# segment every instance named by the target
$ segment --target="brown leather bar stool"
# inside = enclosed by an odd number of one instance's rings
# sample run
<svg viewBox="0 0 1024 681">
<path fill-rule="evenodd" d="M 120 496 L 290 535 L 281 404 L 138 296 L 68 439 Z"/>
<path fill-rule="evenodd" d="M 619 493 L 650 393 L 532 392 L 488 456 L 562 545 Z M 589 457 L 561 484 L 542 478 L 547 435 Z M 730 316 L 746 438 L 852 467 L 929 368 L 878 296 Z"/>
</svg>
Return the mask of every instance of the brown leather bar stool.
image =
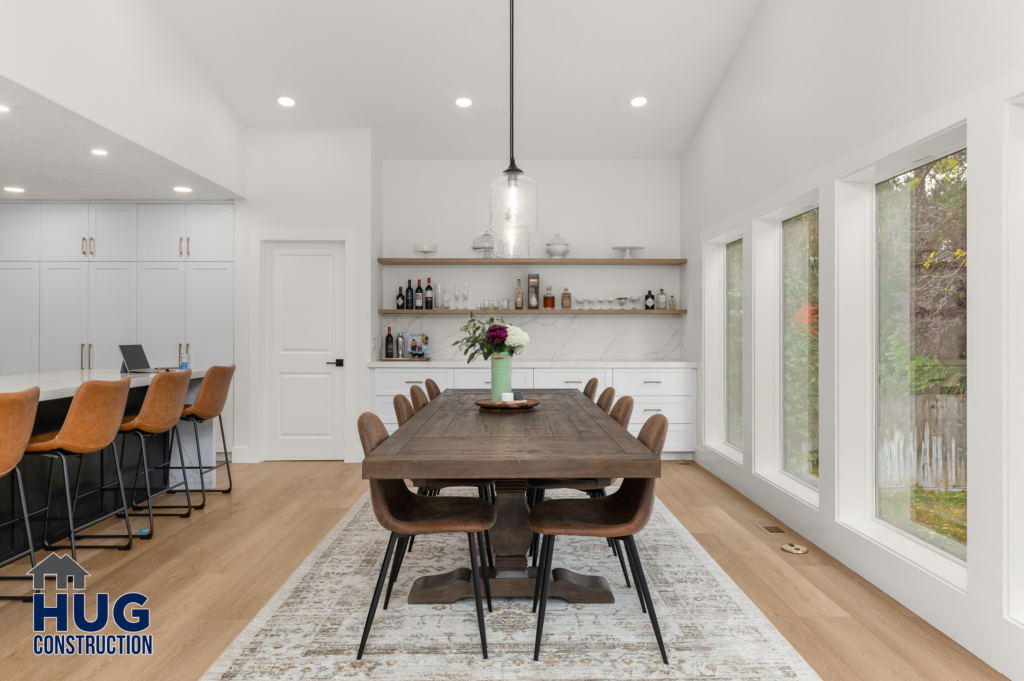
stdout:
<svg viewBox="0 0 1024 681">
<path fill-rule="evenodd" d="M 37 386 L 21 392 L 0 394 L 0 479 L 13 471 L 22 509 L 22 516 L 14 518 L 0 526 L 5 527 L 23 520 L 26 537 L 27 550 L 13 556 L 1 563 L 0 567 L 9 564 L 29 554 L 32 567 L 36 566 L 34 543 L 21 473 L 17 466 L 23 457 L 27 443 L 29 442 L 38 405 L 40 391 Z M 31 602 L 33 596 L 0 596 L 0 600 L 9 600 Z M 0 580 L 10 581 L 31 580 L 29 574 L 15 576 L 0 576 Z"/>
<path fill-rule="evenodd" d="M 63 473 L 67 518 L 49 516 L 50 498 L 49 492 L 44 517 L 43 546 L 50 551 L 62 548 L 49 543 L 47 537 L 48 523 L 52 520 L 68 520 L 71 557 L 77 561 L 77 547 L 129 550 L 132 545 L 132 534 L 129 517 L 125 516 L 127 535 L 87 535 L 87 539 L 127 539 L 127 545 L 78 545 L 79 532 L 112 516 L 128 511 L 120 467 L 120 461 L 114 441 L 124 414 L 131 379 L 127 377 L 117 381 L 87 381 L 77 389 L 60 431 L 31 436 L 25 451 L 27 456 L 40 456 L 60 461 Z M 102 457 L 106 447 L 111 447 L 117 480 L 116 485 L 122 504 L 120 508 L 76 528 L 74 524 L 74 513 L 78 499 L 96 493 L 101 494 L 115 484 L 104 485 L 102 478 L 98 488 L 82 495 L 78 493 L 81 476 L 82 455 L 97 453 Z M 79 457 L 79 467 L 73 501 L 69 482 L 67 456 Z M 50 477 L 54 467 L 51 460 Z"/>
<path fill-rule="evenodd" d="M 601 408 L 605 413 L 609 413 L 615 400 L 615 389 L 612 387 L 607 387 L 602 393 L 596 402 L 597 406 Z"/>
<path fill-rule="evenodd" d="M 135 503 L 136 492 L 145 491 L 146 513 L 129 513 L 129 515 L 149 517 L 149 531 L 140 530 L 140 538 L 152 539 L 155 533 L 154 516 L 174 516 L 189 518 L 192 510 L 191 500 L 180 439 L 176 427 L 183 411 L 191 374 L 191 369 L 178 372 L 165 372 L 154 375 L 138 415 L 124 417 L 118 431 L 127 439 L 127 435 L 138 435 L 140 442 L 140 454 L 133 486 L 125 489 L 133 493 L 133 509 L 143 508 Z M 175 440 L 177 444 L 182 481 L 155 494 L 152 490 L 149 477 L 150 471 L 163 469 L 166 473 L 170 468 Z M 177 509 L 187 509 L 186 513 L 153 513 L 152 498 L 182 485 L 185 485 L 187 505 L 168 505 L 160 508 Z M 153 466 L 149 465 L 146 448 L 146 439 L 171 432 L 167 445 L 167 461 Z M 145 487 L 134 487 L 140 475 L 144 477 Z"/>
<path fill-rule="evenodd" d="M 419 386 L 413 385 L 410 390 L 410 393 L 414 412 L 417 413 L 423 408 L 429 404 L 429 400 L 426 394 Z"/>
<path fill-rule="evenodd" d="M 391 533 L 368 614 L 356 660 L 362 658 L 393 552 L 395 559 L 384 605 L 386 609 L 403 560 L 408 540 L 417 535 L 463 532 L 468 535 L 471 560 L 471 569 L 483 655 L 487 659 L 486 633 L 479 578 L 481 570 L 489 592 L 489 577 L 485 566 L 479 564 L 476 549 L 483 549 L 482 533 L 490 529 L 496 521 L 496 512 L 493 505 L 482 500 L 463 497 L 430 497 L 412 494 L 403 480 L 370 480 L 371 499 L 374 512 L 381 525 Z M 358 418 L 358 430 L 366 457 L 389 437 L 384 425 L 374 413 L 366 412 Z M 493 609 L 488 595 L 488 610 Z"/>
<path fill-rule="evenodd" d="M 599 382 L 596 377 L 589 380 L 586 385 L 583 391 L 584 395 L 592 401 L 595 399 L 597 389 Z"/>
<path fill-rule="evenodd" d="M 195 400 L 192 404 L 185 404 L 181 416 L 181 420 L 190 421 L 193 425 L 198 461 L 197 466 L 185 466 L 185 470 L 199 470 L 202 501 L 195 509 L 204 509 L 206 502 L 206 493 L 231 493 L 233 485 L 227 451 L 223 463 L 217 464 L 215 448 L 212 455 L 213 466 L 203 466 L 198 431 L 198 424 L 215 417 L 218 419 L 223 442 L 227 447 L 222 417 L 222 413 L 226 403 L 236 366 L 211 366 L 206 372 Z M 227 489 L 205 489 L 205 473 L 215 470 L 221 467 L 226 467 L 229 483 Z"/>
<path fill-rule="evenodd" d="M 427 394 L 430 401 L 432 401 L 441 395 L 441 391 L 435 382 L 431 379 L 427 378 L 425 381 L 425 385 Z"/>
<path fill-rule="evenodd" d="M 541 567 L 537 574 L 534 598 L 534 611 L 536 611 L 539 596 L 540 607 L 535 645 L 534 660 L 538 660 L 545 616 L 555 537 L 564 535 L 613 538 L 625 542 L 642 609 L 648 612 L 664 664 L 668 664 L 668 659 L 653 603 L 636 546 L 634 536 L 646 526 L 653 511 L 655 496 L 655 479 L 626 479 L 617 491 L 609 496 L 590 499 L 563 499 L 547 501 L 535 505 L 529 512 L 528 522 L 531 529 L 543 536 Z M 637 438 L 654 453 L 660 456 L 668 430 L 667 418 L 660 414 L 648 419 Z"/>
</svg>

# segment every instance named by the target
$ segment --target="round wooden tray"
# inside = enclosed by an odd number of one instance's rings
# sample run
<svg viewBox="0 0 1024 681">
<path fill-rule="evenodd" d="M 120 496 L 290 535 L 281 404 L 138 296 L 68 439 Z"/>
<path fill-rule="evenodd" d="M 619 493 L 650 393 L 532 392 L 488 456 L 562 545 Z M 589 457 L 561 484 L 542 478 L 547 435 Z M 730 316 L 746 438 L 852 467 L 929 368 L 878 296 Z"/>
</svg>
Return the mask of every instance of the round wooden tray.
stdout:
<svg viewBox="0 0 1024 681">
<path fill-rule="evenodd" d="M 490 412 L 501 412 L 515 410 L 531 409 L 539 404 L 539 400 L 527 398 L 525 404 L 514 404 L 502 402 L 495 402 L 491 400 L 478 400 L 474 403 L 479 407 L 481 411 Z"/>
</svg>

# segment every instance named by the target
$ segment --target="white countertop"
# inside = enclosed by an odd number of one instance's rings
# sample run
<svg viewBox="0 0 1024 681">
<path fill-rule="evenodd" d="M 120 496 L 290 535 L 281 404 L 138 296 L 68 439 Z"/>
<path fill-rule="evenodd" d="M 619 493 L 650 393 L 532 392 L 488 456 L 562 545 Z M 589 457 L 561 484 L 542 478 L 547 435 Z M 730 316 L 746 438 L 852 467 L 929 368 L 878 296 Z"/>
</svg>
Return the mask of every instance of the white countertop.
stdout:
<svg viewBox="0 0 1024 681">
<path fill-rule="evenodd" d="M 630 360 L 615 361 L 611 360 L 542 360 L 520 359 L 513 356 L 512 363 L 513 368 L 574 368 L 597 369 L 620 368 L 655 369 L 698 368 L 698 364 L 694 362 L 663 360 L 656 361 Z M 426 362 L 409 362 L 381 361 L 367 362 L 369 368 L 397 368 L 410 369 L 455 368 L 490 369 L 490 363 L 486 361 L 475 361 L 469 365 L 465 360 L 433 360 Z"/>
<path fill-rule="evenodd" d="M 112 381 L 120 380 L 128 374 L 122 374 L 117 370 L 75 370 L 70 371 L 4 376 L 0 377 L 0 393 L 21 391 L 38 386 L 40 390 L 40 400 L 48 400 L 72 397 L 83 383 L 91 380 Z M 154 374 L 131 374 L 131 388 L 146 386 L 150 384 Z M 192 369 L 192 379 L 205 377 L 206 369 Z"/>
</svg>

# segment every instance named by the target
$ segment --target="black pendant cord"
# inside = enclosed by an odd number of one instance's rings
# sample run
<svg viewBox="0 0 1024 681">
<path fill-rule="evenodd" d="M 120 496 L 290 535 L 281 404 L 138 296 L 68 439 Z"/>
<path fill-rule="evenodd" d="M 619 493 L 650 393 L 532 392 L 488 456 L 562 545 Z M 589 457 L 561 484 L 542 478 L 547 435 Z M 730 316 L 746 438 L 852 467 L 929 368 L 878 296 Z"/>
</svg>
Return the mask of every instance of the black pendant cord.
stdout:
<svg viewBox="0 0 1024 681">
<path fill-rule="evenodd" d="M 509 167 L 505 172 L 512 172 L 519 173 L 523 172 L 516 165 L 514 157 L 514 0 L 510 0 L 510 103 L 510 163 Z"/>
</svg>

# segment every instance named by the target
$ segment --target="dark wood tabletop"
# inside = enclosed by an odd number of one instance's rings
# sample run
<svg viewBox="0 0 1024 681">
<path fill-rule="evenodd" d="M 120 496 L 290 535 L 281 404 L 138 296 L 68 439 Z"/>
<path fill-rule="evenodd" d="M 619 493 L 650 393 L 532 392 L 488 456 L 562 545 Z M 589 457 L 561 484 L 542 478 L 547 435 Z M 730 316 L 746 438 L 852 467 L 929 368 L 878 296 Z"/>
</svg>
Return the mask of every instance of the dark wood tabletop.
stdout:
<svg viewBox="0 0 1024 681">
<path fill-rule="evenodd" d="M 541 404 L 529 410 L 500 413 L 483 412 L 473 403 L 477 400 L 490 398 L 490 390 L 460 390 L 448 389 L 431 402 L 364 459 L 361 471 L 364 479 L 439 478 L 479 478 L 514 479 L 562 477 L 639 478 L 661 477 L 661 460 L 578 389 L 524 390 L 524 396 L 539 400 Z"/>
</svg>

